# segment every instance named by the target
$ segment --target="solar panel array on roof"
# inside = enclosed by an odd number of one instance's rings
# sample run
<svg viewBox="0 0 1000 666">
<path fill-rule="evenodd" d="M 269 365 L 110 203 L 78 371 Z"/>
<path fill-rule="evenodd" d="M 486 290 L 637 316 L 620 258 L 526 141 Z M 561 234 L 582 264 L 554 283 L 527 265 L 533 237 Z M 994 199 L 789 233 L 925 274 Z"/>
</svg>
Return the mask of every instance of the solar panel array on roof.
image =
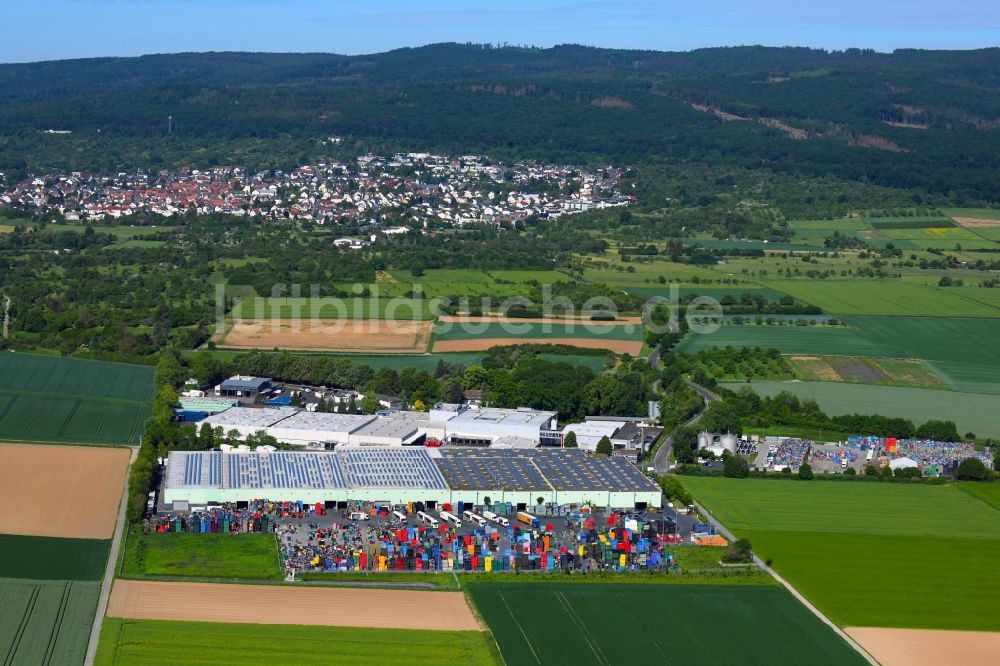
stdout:
<svg viewBox="0 0 1000 666">
<path fill-rule="evenodd" d="M 344 475 L 335 457 L 329 454 L 286 452 L 272 452 L 264 454 L 254 453 L 233 453 L 225 454 L 228 461 L 228 486 L 235 488 L 312 488 L 316 489 L 345 487 Z"/>
<path fill-rule="evenodd" d="M 521 490 L 609 490 L 614 492 L 655 491 L 659 488 L 645 477 L 636 467 L 621 459 L 592 457 L 579 450 L 547 450 L 543 449 L 519 450 L 481 448 L 471 449 L 441 448 L 441 458 L 436 461 L 450 487 L 457 490 L 490 489 Z"/>
<path fill-rule="evenodd" d="M 337 450 L 335 454 L 343 466 L 349 487 L 372 487 L 437 489 L 444 490 L 448 487 L 441 473 L 431 460 L 430 456 L 422 449 L 408 449 L 377 447 L 366 447 L 354 449 L 343 448 Z"/>
</svg>

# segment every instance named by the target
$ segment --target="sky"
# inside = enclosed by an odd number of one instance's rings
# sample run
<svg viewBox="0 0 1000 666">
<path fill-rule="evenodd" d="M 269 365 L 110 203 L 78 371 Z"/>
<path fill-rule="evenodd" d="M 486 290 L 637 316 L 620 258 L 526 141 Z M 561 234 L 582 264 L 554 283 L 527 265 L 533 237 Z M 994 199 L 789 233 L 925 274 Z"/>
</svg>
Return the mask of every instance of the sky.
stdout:
<svg viewBox="0 0 1000 666">
<path fill-rule="evenodd" d="M 1000 0 L 688 0 L 575 2 L 571 0 L 358 0 L 351 2 L 340 0 L 5 0 L 0 25 L 0 62 L 18 62 L 100 56 L 120 56 L 193 51 L 331 52 L 345 54 L 374 53 L 401 47 L 449 41 L 543 46 L 571 43 L 608 47 L 671 50 L 754 44 L 841 49 L 853 47 L 890 51 L 896 48 L 962 49 L 1000 46 Z"/>
</svg>

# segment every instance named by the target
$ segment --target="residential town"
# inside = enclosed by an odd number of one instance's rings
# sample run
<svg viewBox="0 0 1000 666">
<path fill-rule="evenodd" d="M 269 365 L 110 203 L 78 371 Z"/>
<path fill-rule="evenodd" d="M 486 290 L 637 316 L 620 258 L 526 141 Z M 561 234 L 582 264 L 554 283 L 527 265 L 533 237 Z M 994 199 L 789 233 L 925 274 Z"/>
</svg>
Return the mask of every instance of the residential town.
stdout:
<svg viewBox="0 0 1000 666">
<path fill-rule="evenodd" d="M 635 199 L 617 190 L 622 171 L 611 166 L 590 172 L 575 167 L 521 163 L 506 165 L 481 156 L 448 157 L 423 153 L 406 153 L 386 157 L 367 154 L 350 163 L 328 162 L 301 166 L 289 172 L 278 170 L 252 173 L 238 166 L 216 166 L 207 170 L 183 169 L 176 172 L 100 174 L 81 172 L 29 176 L 3 189 L 0 206 L 34 215 L 60 214 L 66 221 L 97 221 L 126 218 L 141 213 L 170 217 L 186 214 L 247 216 L 252 218 L 306 220 L 321 224 L 354 224 L 379 218 L 400 224 L 384 231 L 405 233 L 410 227 L 439 228 L 483 223 L 501 226 L 514 224 L 534 214 L 543 219 L 601 208 L 627 206 Z"/>
</svg>

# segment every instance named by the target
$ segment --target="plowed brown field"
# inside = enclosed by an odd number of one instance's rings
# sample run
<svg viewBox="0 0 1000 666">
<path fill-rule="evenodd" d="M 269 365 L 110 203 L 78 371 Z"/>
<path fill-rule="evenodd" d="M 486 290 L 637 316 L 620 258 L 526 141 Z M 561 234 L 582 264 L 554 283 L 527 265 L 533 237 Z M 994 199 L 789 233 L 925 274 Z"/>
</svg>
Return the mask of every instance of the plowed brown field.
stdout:
<svg viewBox="0 0 1000 666">
<path fill-rule="evenodd" d="M 884 666 L 933 666 L 954 665 L 971 666 L 995 664 L 1000 656 L 1000 633 L 987 632 L 904 629 L 861 627 L 849 627 L 844 630 L 878 661 Z"/>
<path fill-rule="evenodd" d="M 435 341 L 433 349 L 433 353 L 472 351 L 484 351 L 495 346 L 522 345 L 530 344 L 547 345 L 565 345 L 589 349 L 606 349 L 616 353 L 626 353 L 636 356 L 642 351 L 642 341 L 618 340 L 591 338 L 470 338 L 472 339 L 449 340 Z"/>
<path fill-rule="evenodd" d="M 130 453 L 122 448 L 82 447 L 51 445 L 0 444 L 0 507 L 0 533 L 38 536 L 107 539 L 112 538 Z"/>
<path fill-rule="evenodd" d="M 237 319 L 216 340 L 217 345 L 229 348 L 260 349 L 269 350 L 275 348 L 292 350 L 396 353 L 408 353 L 425 351 L 433 325 L 433 321 L 394 321 L 373 319 L 335 320 L 303 319 L 299 320 L 277 319 L 249 320 Z"/>
<path fill-rule="evenodd" d="M 412 629 L 483 630 L 461 592 L 422 591 L 402 591 L 378 589 L 301 587 L 270 585 L 248 585 L 117 580 L 112 591 L 108 609 L 109 616 L 139 619 L 244 623 L 343 626 Z"/>
</svg>

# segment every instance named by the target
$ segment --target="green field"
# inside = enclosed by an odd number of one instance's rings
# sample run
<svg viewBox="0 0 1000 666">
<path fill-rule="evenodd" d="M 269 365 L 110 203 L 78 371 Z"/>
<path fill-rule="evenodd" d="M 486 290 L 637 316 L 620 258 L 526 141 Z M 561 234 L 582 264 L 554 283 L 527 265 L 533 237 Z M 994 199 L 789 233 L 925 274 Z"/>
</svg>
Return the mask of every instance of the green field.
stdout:
<svg viewBox="0 0 1000 666">
<path fill-rule="evenodd" d="M 0 606 L 4 620 L 0 625 L 0 655 L 4 656 L 3 665 L 38 665 L 69 666 L 83 663 L 99 592 L 99 584 L 62 581 L 52 582 L 0 579 Z"/>
<path fill-rule="evenodd" d="M 940 210 L 951 217 L 959 217 L 989 220 L 1000 220 L 1000 209 L 970 208 L 946 208 Z M 979 226 L 969 229 L 973 232 L 987 239 L 995 241 L 1000 241 L 1000 225 L 994 225 L 990 226 Z"/>
<path fill-rule="evenodd" d="M 720 299 L 729 294 L 738 300 L 744 294 L 759 295 L 772 302 L 778 302 L 785 294 L 772 288 L 741 286 L 737 287 L 715 286 L 678 286 L 677 291 L 678 299 L 690 295 L 703 296 Z M 649 299 L 655 297 L 671 298 L 673 294 L 670 286 L 630 286 L 623 289 L 628 293 L 643 299 Z"/>
<path fill-rule="evenodd" d="M 1000 483 L 959 482 L 958 486 L 961 490 L 984 502 L 996 510 L 1000 511 Z"/>
<path fill-rule="evenodd" d="M 729 664 L 755 662 L 774 664 L 799 662 L 805 654 L 813 664 L 848 664 L 865 662 L 854 650 L 782 588 L 775 586 L 678 586 L 667 589 L 658 585 L 562 583 L 541 584 L 521 583 L 470 583 L 466 588 L 497 641 L 507 664 L 574 664 L 580 666 L 618 664 Z M 766 655 L 766 659 L 754 659 L 753 655 Z"/>
<path fill-rule="evenodd" d="M 144 534 L 141 530 L 133 528 L 129 531 L 122 563 L 122 576 L 164 576 L 259 579 L 280 579 L 281 575 L 275 538 L 273 534 L 242 534 L 236 537 L 230 534 L 170 533 Z"/>
<path fill-rule="evenodd" d="M 111 543 L 106 540 L 44 537 L 0 534 L 0 577 L 51 580 L 72 580 L 95 581 L 102 579 Z"/>
<path fill-rule="evenodd" d="M 692 353 L 716 347 L 748 347 L 775 348 L 784 354 L 833 355 L 853 355 L 877 357 L 893 355 L 889 349 L 871 340 L 858 329 L 844 326 L 781 326 L 771 325 L 735 326 L 721 326 L 716 332 L 706 334 L 690 333 L 676 346 L 675 352 Z"/>
<path fill-rule="evenodd" d="M 275 319 L 282 318 L 319 319 L 345 319 L 390 318 L 402 320 L 423 320 L 432 318 L 431 301 L 426 299 L 397 298 L 385 297 L 376 299 L 368 298 L 355 298 L 345 299 L 329 297 L 313 299 L 302 297 L 243 298 L 229 314 L 230 318 L 251 319 Z"/>
<path fill-rule="evenodd" d="M 0 392 L 0 440 L 15 441 L 65 442 L 93 444 L 136 444 L 143 425 L 150 415 L 152 394 L 152 367 L 19 353 L 2 353 L 0 357 L 0 376 L 5 380 Z"/>
<path fill-rule="evenodd" d="M 458 666 L 488 666 L 499 664 L 488 633 L 463 631 L 427 631 L 314 626 L 237 624 L 128 620 L 108 617 L 104 620 L 95 666 L 162 666 L 168 664 L 210 664 L 214 666 L 285 666 L 289 664 L 350 664 L 354 666 L 378 666 L 389 665 L 436 666 L 442 664 Z"/>
<path fill-rule="evenodd" d="M 867 339 L 893 352 L 889 356 L 903 358 L 916 358 L 930 361 L 933 368 L 949 380 L 953 388 L 973 392 L 1000 392 L 1000 345 L 992 342 L 1000 339 L 1000 319 L 951 318 L 853 316 L 847 320 L 859 328 Z"/>
<path fill-rule="evenodd" d="M 440 323 L 435 326 L 435 340 L 458 340 L 484 338 L 512 338 L 516 337 L 529 338 L 590 338 L 616 340 L 639 340 L 642 336 L 642 324 L 601 325 L 597 322 L 557 323 L 529 323 L 521 322 L 516 319 L 511 319 L 507 322 L 493 322 L 464 324 Z"/>
<path fill-rule="evenodd" d="M 966 295 L 964 289 L 939 287 L 911 282 L 883 280 L 785 280 L 765 283 L 769 287 L 785 291 L 800 301 L 820 307 L 827 313 L 837 315 L 874 315 L 936 317 L 1000 317 L 1000 306 L 980 301 Z"/>
<path fill-rule="evenodd" d="M 835 622 L 845 626 L 878 626 L 999 631 L 1000 617 L 994 611 L 1000 580 L 995 564 L 1000 555 L 1000 512 L 953 485 L 935 486 L 856 482 L 805 482 L 773 480 L 682 477 L 684 486 L 735 535 L 750 538 L 755 551 Z"/>
<path fill-rule="evenodd" d="M 996 411 L 999 398 L 995 395 L 893 386 L 847 383 L 841 382 L 755 381 L 750 385 L 760 396 L 772 396 L 781 391 L 788 391 L 803 399 L 814 398 L 823 411 L 832 416 L 847 414 L 878 414 L 886 416 L 907 418 L 918 425 L 930 419 L 953 420 L 961 433 L 972 431 L 978 436 L 1000 437 L 1000 423 Z M 733 391 L 747 384 L 734 382 L 722 384 Z"/>
<path fill-rule="evenodd" d="M 416 277 L 406 270 L 394 270 L 391 274 L 396 283 L 379 282 L 380 293 L 387 295 L 408 295 L 415 284 L 419 285 L 426 297 L 459 296 L 491 296 L 497 298 L 505 298 L 518 295 L 530 297 L 535 283 L 541 285 L 569 281 L 568 275 L 556 271 L 536 270 L 498 270 L 482 271 L 462 269 L 433 269 L 425 271 L 423 275 Z"/>
</svg>

